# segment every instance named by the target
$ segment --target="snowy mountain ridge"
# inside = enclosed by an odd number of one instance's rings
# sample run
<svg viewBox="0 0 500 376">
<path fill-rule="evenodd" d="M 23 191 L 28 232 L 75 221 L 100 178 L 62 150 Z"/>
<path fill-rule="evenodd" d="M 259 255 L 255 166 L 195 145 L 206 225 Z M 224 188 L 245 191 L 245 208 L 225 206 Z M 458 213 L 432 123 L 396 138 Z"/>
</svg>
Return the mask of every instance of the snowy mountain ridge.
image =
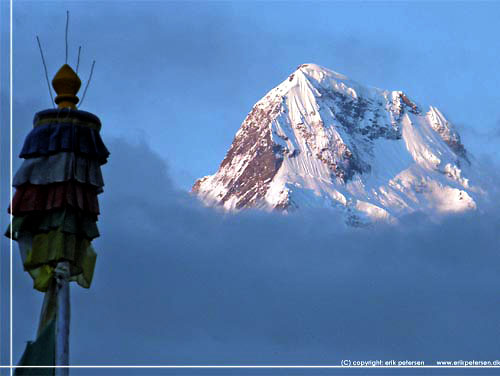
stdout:
<svg viewBox="0 0 500 376">
<path fill-rule="evenodd" d="M 356 224 L 381 219 L 393 220 L 401 215 L 419 210 L 435 214 L 475 209 L 484 192 L 477 183 L 473 159 L 462 144 L 459 135 L 453 126 L 437 108 L 431 106 L 425 109 L 415 103 L 402 91 L 388 91 L 361 85 L 343 75 L 314 64 L 303 64 L 282 83 L 270 91 L 256 103 L 241 125 L 228 152 L 216 173 L 197 180 L 191 190 L 209 205 L 219 205 L 228 210 L 235 210 L 252 207 L 269 210 L 278 209 L 289 211 L 304 208 L 328 207 L 343 211 L 349 222 Z"/>
</svg>

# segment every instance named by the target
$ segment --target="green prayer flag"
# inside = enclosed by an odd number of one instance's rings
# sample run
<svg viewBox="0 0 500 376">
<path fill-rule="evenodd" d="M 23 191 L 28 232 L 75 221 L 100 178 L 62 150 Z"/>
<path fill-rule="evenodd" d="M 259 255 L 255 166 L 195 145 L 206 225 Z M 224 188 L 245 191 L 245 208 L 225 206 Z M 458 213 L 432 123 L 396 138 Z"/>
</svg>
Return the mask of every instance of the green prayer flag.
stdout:
<svg viewBox="0 0 500 376">
<path fill-rule="evenodd" d="M 42 331 L 35 342 L 30 341 L 28 342 L 25 350 L 19 362 L 18 366 L 55 366 L 55 319 L 52 319 Z M 14 372 L 14 376 L 52 376 L 56 373 L 54 368 L 16 368 Z"/>
</svg>

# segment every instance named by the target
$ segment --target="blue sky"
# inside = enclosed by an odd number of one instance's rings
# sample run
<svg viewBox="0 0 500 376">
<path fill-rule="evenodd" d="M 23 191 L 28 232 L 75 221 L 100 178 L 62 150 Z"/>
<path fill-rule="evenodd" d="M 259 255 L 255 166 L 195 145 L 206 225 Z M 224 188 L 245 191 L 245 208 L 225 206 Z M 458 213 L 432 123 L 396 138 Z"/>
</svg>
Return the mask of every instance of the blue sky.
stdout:
<svg viewBox="0 0 500 376">
<path fill-rule="evenodd" d="M 70 31 L 70 63 L 75 64 L 78 46 L 82 44 L 81 76 L 86 81 L 92 58 L 97 60 L 95 73 L 83 108 L 100 115 L 104 123 L 103 134 L 134 139 L 142 137 L 169 163 L 175 183 L 182 189 L 189 189 L 195 179 L 214 172 L 223 158 L 239 126 L 255 102 L 283 80 L 302 63 L 313 62 L 342 73 L 364 84 L 392 90 L 403 90 L 417 102 L 435 105 L 460 128 L 466 145 L 476 154 L 496 150 L 500 139 L 500 97 L 497 91 L 500 81 L 497 71 L 500 61 L 496 27 L 500 6 L 498 2 L 443 3 L 427 2 L 160 2 L 16 2 L 14 12 L 15 98 L 32 102 L 22 107 L 29 115 L 50 105 L 39 54 L 34 36 L 41 36 L 51 77 L 64 61 L 64 29 L 66 8 L 71 12 Z"/>
<path fill-rule="evenodd" d="M 285 363 L 336 364 L 342 359 L 495 359 L 500 352 L 498 337 L 500 263 L 498 231 L 500 212 L 497 200 L 486 212 L 448 218 L 440 224 L 431 224 L 423 214 L 407 217 L 399 229 L 381 227 L 369 232 L 345 231 L 337 218 L 321 211 L 286 217 L 252 212 L 227 217 L 200 205 L 186 193 L 196 178 L 215 172 L 251 106 L 304 62 L 313 62 L 342 73 L 362 83 L 392 90 L 404 90 L 415 102 L 437 106 L 459 129 L 466 147 L 480 159 L 491 161 L 485 172 L 498 181 L 500 122 L 498 23 L 500 2 L 323 2 L 34 2 L 14 1 L 14 156 L 19 152 L 35 112 L 51 107 L 35 37 L 41 38 L 51 77 L 64 62 L 64 26 L 66 9 L 70 10 L 70 64 L 75 62 L 79 44 L 83 45 L 80 73 L 85 82 L 93 58 L 98 62 L 82 109 L 98 114 L 103 123 L 102 136 L 112 154 L 104 168 L 105 192 L 100 197 L 102 212 L 99 224 L 102 237 L 95 242 L 99 255 L 94 283 L 90 290 L 73 287 L 72 360 L 77 364 L 236 364 L 281 364 Z M 14 361 L 19 358 L 26 340 L 33 338 L 42 298 L 23 270 L 14 243 Z M 8 182 L 8 3 L 2 0 L 0 10 L 1 37 L 0 52 L 1 179 Z M 8 284 L 8 242 L 2 238 L 0 317 L 4 342 L 8 331 L 6 291 Z M 8 192 L 2 183 L 0 194 L 2 213 L 7 213 Z M 9 359 L 4 346 L 0 355 L 2 364 Z M 6 227 L 7 214 L 0 216 L 1 229 Z M 14 169 L 22 162 L 14 157 Z"/>
</svg>

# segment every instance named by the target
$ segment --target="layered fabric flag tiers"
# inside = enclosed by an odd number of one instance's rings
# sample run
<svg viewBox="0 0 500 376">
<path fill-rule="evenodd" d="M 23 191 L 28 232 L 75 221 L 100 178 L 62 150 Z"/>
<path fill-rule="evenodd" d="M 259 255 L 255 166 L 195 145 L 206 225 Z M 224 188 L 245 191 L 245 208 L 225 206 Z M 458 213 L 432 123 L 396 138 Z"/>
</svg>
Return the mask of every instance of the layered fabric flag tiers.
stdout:
<svg viewBox="0 0 500 376">
<path fill-rule="evenodd" d="M 25 159 L 13 180 L 13 185 L 17 189 L 8 212 L 14 216 L 12 224 L 6 234 L 18 242 L 24 267 L 34 280 L 34 288 L 43 292 L 47 290 L 58 263 L 62 261 L 68 261 L 70 265 L 70 279 L 87 288 L 91 285 L 96 259 L 96 254 L 91 244 L 92 240 L 99 236 L 97 225 L 99 211 L 98 196 L 103 190 L 104 184 L 100 166 L 106 163 L 109 153 L 100 136 L 101 122 L 94 114 L 69 107 L 39 111 L 34 118 L 34 127 L 25 140 L 20 156 Z"/>
<path fill-rule="evenodd" d="M 97 256 L 91 242 L 100 235 L 97 225 L 99 210 L 98 195 L 103 192 L 104 182 L 100 167 L 107 162 L 109 153 L 100 136 L 101 120 L 94 114 L 76 109 L 80 100 L 77 96 L 82 83 L 77 73 L 80 60 L 80 47 L 75 72 L 68 63 L 68 45 L 67 38 L 69 15 L 67 11 L 66 36 L 66 61 L 57 72 L 51 82 L 57 96 L 53 99 L 46 66 L 39 38 L 37 37 L 50 95 L 57 107 L 35 113 L 33 127 L 26 138 L 19 156 L 25 160 L 14 176 L 12 183 L 16 191 L 8 209 L 13 219 L 5 234 L 18 244 L 24 268 L 32 278 L 34 288 L 45 293 L 35 341 L 29 341 L 14 373 L 17 376 L 69 376 L 69 341 L 71 314 L 70 303 L 70 282 L 74 281 L 84 288 L 89 288 L 92 282 Z M 94 62 L 81 100 L 85 97 L 92 76 Z"/>
<path fill-rule="evenodd" d="M 48 110 L 37 113 L 34 119 L 34 128 L 27 136 L 20 155 L 21 158 L 29 158 L 52 155 L 58 153 L 66 151 L 73 152 L 82 156 L 97 160 L 101 165 L 106 163 L 109 153 L 99 135 L 99 131 L 101 127 L 100 120 L 94 115 L 87 112 L 69 108 L 62 108 L 64 109 Z"/>
<path fill-rule="evenodd" d="M 15 195 L 9 212 L 15 216 L 35 211 L 57 209 L 69 206 L 87 212 L 94 214 L 99 214 L 99 209 L 97 197 L 98 191 L 94 186 L 84 184 L 70 180 L 70 181 L 47 184 L 31 184 L 27 183 L 17 187 Z"/>
<path fill-rule="evenodd" d="M 99 161 L 80 156 L 72 152 L 60 152 L 54 155 L 39 157 L 33 157 L 24 161 L 22 165 L 13 178 L 13 186 L 17 188 L 25 183 L 38 184 L 46 184 L 58 182 L 64 182 L 73 179 L 78 182 L 94 185 L 100 193 L 104 184 Z"/>
</svg>

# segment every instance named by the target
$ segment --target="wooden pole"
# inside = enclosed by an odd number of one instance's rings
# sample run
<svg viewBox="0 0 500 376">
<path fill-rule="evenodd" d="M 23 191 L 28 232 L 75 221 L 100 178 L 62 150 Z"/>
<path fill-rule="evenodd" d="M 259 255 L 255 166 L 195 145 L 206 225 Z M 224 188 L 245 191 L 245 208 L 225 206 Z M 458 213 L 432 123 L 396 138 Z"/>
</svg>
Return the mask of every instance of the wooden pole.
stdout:
<svg viewBox="0 0 500 376">
<path fill-rule="evenodd" d="M 58 262 L 57 268 L 55 270 L 57 285 L 57 299 L 56 322 L 55 353 L 55 366 L 69 366 L 69 340 L 70 318 L 70 305 L 69 284 L 70 266 L 68 261 Z M 69 368 L 55 368 L 55 376 L 69 376 Z"/>
</svg>

